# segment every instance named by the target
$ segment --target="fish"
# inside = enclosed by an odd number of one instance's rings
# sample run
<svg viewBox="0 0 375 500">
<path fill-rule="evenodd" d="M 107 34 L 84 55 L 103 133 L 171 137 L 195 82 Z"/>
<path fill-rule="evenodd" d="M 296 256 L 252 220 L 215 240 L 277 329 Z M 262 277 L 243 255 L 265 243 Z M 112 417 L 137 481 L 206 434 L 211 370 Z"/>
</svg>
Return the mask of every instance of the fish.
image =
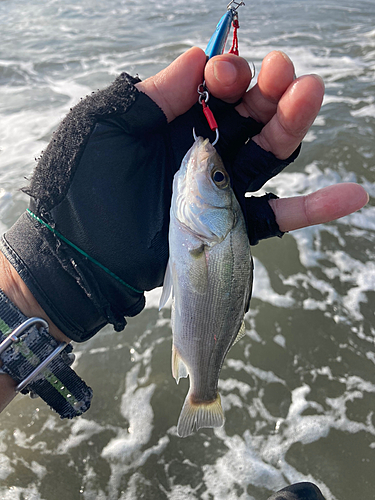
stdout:
<svg viewBox="0 0 375 500">
<path fill-rule="evenodd" d="M 172 374 L 178 384 L 181 377 L 189 376 L 190 386 L 178 420 L 177 432 L 180 437 L 185 437 L 202 428 L 222 427 L 225 421 L 218 388 L 219 375 L 226 355 L 233 344 L 245 334 L 244 317 L 249 308 L 253 277 L 253 262 L 243 213 L 231 186 L 230 178 L 219 155 L 208 139 L 197 137 L 193 145 L 187 153 L 173 179 L 169 232 L 169 258 L 165 274 L 159 308 L 163 308 L 172 295 L 171 320 L 173 338 L 172 355 Z"/>
</svg>

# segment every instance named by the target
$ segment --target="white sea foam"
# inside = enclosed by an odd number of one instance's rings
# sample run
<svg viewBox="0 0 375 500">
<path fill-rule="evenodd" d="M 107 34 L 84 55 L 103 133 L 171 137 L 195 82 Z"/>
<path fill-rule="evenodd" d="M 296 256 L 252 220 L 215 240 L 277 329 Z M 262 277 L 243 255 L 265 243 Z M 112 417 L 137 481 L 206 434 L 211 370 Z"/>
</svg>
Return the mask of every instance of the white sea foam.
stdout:
<svg viewBox="0 0 375 500">
<path fill-rule="evenodd" d="M 236 371 L 242 370 L 249 374 L 254 375 L 258 379 L 264 381 L 268 383 L 277 383 L 286 384 L 281 378 L 277 376 L 272 372 L 263 370 L 250 364 L 238 359 L 229 358 L 225 361 L 228 366 Z"/>
<path fill-rule="evenodd" d="M 365 319 L 360 311 L 360 306 L 362 302 L 367 302 L 366 292 L 375 290 L 375 263 L 371 261 L 364 263 L 352 258 L 342 251 L 338 251 L 330 253 L 332 260 L 335 264 L 340 272 L 340 278 L 342 282 L 347 282 L 352 283 L 352 287 L 342 299 L 344 305 L 354 319 L 359 320 Z"/>
<path fill-rule="evenodd" d="M 14 473 L 14 468 L 12 467 L 10 458 L 6 455 L 2 453 L 0 453 L 0 478 L 1 480 L 5 480 L 13 471 Z"/>
<path fill-rule="evenodd" d="M 126 424 L 126 429 L 117 437 L 111 440 L 109 444 L 103 449 L 102 456 L 108 458 L 121 457 L 122 463 L 132 463 L 141 447 L 149 441 L 151 435 L 152 429 L 153 410 L 150 404 L 150 400 L 155 389 L 155 385 L 150 385 L 145 388 L 138 388 L 138 382 L 137 378 L 140 367 L 138 363 L 126 376 L 126 383 L 127 389 L 122 398 L 121 411 Z"/>
<path fill-rule="evenodd" d="M 4 489 L 0 489 L 1 495 L 2 500 L 20 500 L 24 498 L 28 500 L 42 500 L 37 485 L 33 485 L 27 488 L 17 487 L 13 486 L 6 490 Z"/>
<path fill-rule="evenodd" d="M 285 348 L 286 346 L 286 340 L 284 336 L 280 334 L 278 334 L 273 338 L 274 342 L 281 346 L 281 347 Z"/>
<path fill-rule="evenodd" d="M 306 385 L 296 388 L 292 393 L 292 401 L 286 418 L 277 420 L 275 427 L 276 432 L 267 436 L 261 436 L 252 435 L 246 430 L 243 436 L 226 437 L 223 430 L 217 432 L 228 447 L 228 451 L 222 459 L 218 460 L 214 467 L 206 467 L 207 473 L 212 475 L 217 479 L 209 481 L 212 485 L 209 491 L 219 498 L 224 498 L 223 494 L 228 493 L 223 484 L 270 484 L 275 489 L 282 487 L 286 477 L 291 481 L 314 480 L 309 476 L 304 476 L 286 462 L 285 455 L 294 443 L 302 443 L 306 445 L 327 437 L 331 429 L 335 428 L 345 432 L 354 433 L 365 431 L 374 434 L 374 429 L 370 418 L 364 423 L 350 421 L 346 415 L 346 403 L 362 396 L 364 392 L 374 392 L 374 385 L 357 378 L 353 379 L 341 379 L 348 386 L 345 394 L 336 398 L 326 398 L 331 408 L 329 412 L 325 411 L 321 405 L 313 401 L 306 399 L 310 392 L 310 387 Z M 326 486 L 318 483 L 322 490 L 330 500 L 335 498 Z M 305 415 L 306 410 L 313 411 L 313 415 Z M 369 408 L 369 417 L 372 414 Z"/>
<path fill-rule="evenodd" d="M 336 223 L 346 225 L 348 226 L 367 230 L 367 231 L 361 234 L 366 237 L 371 237 L 375 229 L 375 207 L 371 206 L 365 206 L 361 211 L 353 213 L 338 221 Z M 372 194 L 367 184 L 365 187 L 369 194 Z M 371 188 L 374 189 L 375 185 Z"/>
<path fill-rule="evenodd" d="M 35 461 L 32 461 L 30 467 L 31 470 L 35 475 L 37 477 L 39 481 L 43 479 L 47 473 L 47 468 L 44 466 Z"/>
<path fill-rule="evenodd" d="M 253 297 L 272 304 L 279 307 L 283 307 L 287 308 L 292 306 L 294 302 L 288 291 L 284 296 L 279 294 L 273 290 L 271 285 L 269 276 L 267 271 L 264 265 L 258 259 L 254 258 L 254 280 L 253 291 L 252 295 Z"/>
<path fill-rule="evenodd" d="M 239 485 L 245 492 L 248 484 L 263 487 L 266 485 L 271 490 L 276 490 L 286 486 L 286 484 L 281 472 L 261 459 L 258 453 L 251 444 L 250 439 L 244 439 L 239 436 L 227 437 L 221 431 L 217 431 L 228 449 L 227 453 L 221 458 L 219 458 L 213 466 L 207 465 L 203 466 L 205 483 L 208 487 L 202 498 L 206 500 L 212 497 L 219 500 L 241 498 L 241 499 L 252 498 L 243 493 L 240 497 L 233 488 L 233 485 Z"/>
<path fill-rule="evenodd" d="M 176 484 L 178 485 L 173 485 L 173 489 L 172 492 L 168 493 L 167 496 L 168 500 L 195 500 L 197 497 L 197 491 L 199 487 L 193 488 L 192 487 L 187 485 L 185 486 L 180 485 Z M 128 497 L 129 499 L 130 500 L 135 497 Z"/>
<path fill-rule="evenodd" d="M 70 432 L 70 436 L 59 444 L 56 453 L 60 454 L 64 454 L 73 448 L 77 447 L 82 443 L 89 440 L 93 436 L 103 431 L 103 428 L 99 425 L 96 422 L 81 418 L 74 421 L 71 427 Z"/>
<path fill-rule="evenodd" d="M 109 486 L 113 496 L 117 493 L 120 479 L 124 473 L 130 470 L 135 470 L 143 465 L 152 454 L 160 454 L 169 443 L 169 438 L 165 436 L 159 439 L 159 442 L 155 445 L 142 450 L 150 440 L 153 427 L 153 410 L 151 406 L 150 401 L 155 389 L 155 384 L 151 384 L 145 387 L 139 387 L 140 380 L 139 375 L 140 365 L 139 362 L 126 374 L 126 390 L 122 397 L 121 408 L 121 412 L 124 419 L 124 428 L 117 431 L 117 436 L 110 441 L 103 449 L 101 456 L 110 462 L 112 471 Z"/>
<path fill-rule="evenodd" d="M 355 117 L 366 117 L 366 116 L 374 118 L 375 116 L 375 104 L 369 104 L 369 105 L 361 107 L 360 109 L 356 110 L 350 111 L 351 115 Z"/>
</svg>

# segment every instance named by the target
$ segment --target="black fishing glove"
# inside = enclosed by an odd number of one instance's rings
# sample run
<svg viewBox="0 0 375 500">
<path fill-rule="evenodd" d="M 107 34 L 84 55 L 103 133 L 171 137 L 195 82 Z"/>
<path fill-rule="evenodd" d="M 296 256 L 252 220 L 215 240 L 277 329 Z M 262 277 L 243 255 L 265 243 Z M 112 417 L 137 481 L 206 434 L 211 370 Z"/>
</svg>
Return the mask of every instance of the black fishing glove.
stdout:
<svg viewBox="0 0 375 500">
<path fill-rule="evenodd" d="M 59 127 L 38 163 L 26 192 L 31 198 L 29 209 L 2 238 L 2 250 L 52 321 L 71 339 L 80 342 L 88 339 L 109 322 L 118 332 L 126 326 L 125 316 L 135 316 L 143 309 L 145 301 L 143 292 L 162 285 L 168 254 L 168 230 L 172 180 L 185 154 L 193 143 L 192 128 L 199 135 L 211 137 L 212 133 L 208 127 L 199 104 L 169 124 L 160 108 L 148 97 L 133 86 L 138 80 L 123 74 L 108 88 L 89 96 L 74 107 Z M 231 176 L 234 190 L 245 212 L 251 242 L 280 233 L 268 201 L 259 197 L 248 203 L 243 194 L 248 189 L 257 189 L 294 159 L 295 155 L 282 162 L 247 139 L 260 132 L 262 126 L 253 120 L 241 117 L 231 105 L 213 99 L 209 102 L 220 128 L 220 140 L 217 147 Z"/>
<path fill-rule="evenodd" d="M 308 482 L 300 482 L 302 483 L 297 483 L 284 488 L 271 496 L 268 500 L 325 500 L 321 492 L 317 486 L 312 483 Z"/>
</svg>

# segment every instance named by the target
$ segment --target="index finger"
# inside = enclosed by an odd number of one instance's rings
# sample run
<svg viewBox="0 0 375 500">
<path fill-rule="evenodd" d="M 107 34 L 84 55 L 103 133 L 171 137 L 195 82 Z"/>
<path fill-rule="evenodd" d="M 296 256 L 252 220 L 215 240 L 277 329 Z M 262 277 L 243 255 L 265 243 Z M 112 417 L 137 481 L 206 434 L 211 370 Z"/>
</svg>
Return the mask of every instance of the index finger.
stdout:
<svg viewBox="0 0 375 500">
<path fill-rule="evenodd" d="M 180 56 L 166 68 L 157 74 L 135 85 L 137 88 L 149 96 L 163 111 L 170 122 L 190 109 L 198 100 L 197 88 L 204 80 L 212 95 L 227 102 L 235 103 L 246 92 L 251 78 L 251 71 L 246 61 L 240 57 L 229 54 L 214 57 L 207 62 L 206 56 L 201 49 L 194 47 Z"/>
</svg>

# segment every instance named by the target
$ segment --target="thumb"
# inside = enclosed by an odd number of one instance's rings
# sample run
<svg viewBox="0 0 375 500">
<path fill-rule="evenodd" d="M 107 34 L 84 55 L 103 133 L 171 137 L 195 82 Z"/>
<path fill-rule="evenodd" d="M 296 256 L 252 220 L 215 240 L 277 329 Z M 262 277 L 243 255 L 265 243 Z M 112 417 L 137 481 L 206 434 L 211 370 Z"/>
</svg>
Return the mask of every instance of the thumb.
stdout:
<svg viewBox="0 0 375 500">
<path fill-rule="evenodd" d="M 206 64 L 206 55 L 201 49 L 194 47 L 189 50 L 180 56 L 166 68 L 160 72 L 142 82 L 136 84 L 137 88 L 149 96 L 164 112 L 169 122 L 187 111 L 197 102 L 198 96 L 197 91 L 198 85 L 203 82 L 204 68 Z"/>
</svg>

